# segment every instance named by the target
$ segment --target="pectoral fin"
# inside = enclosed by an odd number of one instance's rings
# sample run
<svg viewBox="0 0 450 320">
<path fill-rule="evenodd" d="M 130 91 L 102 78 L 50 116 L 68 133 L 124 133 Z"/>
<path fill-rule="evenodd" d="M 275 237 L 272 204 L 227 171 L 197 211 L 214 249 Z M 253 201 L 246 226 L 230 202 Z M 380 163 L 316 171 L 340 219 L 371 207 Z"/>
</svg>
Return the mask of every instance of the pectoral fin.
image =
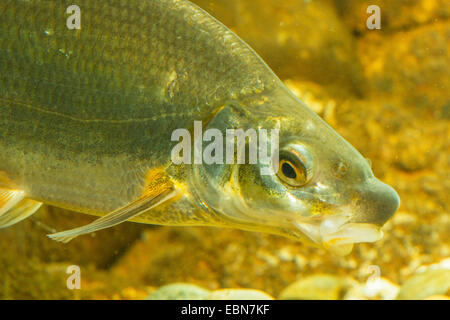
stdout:
<svg viewBox="0 0 450 320">
<path fill-rule="evenodd" d="M 0 228 L 4 228 L 12 225 L 26 218 L 31 215 L 38 210 L 42 203 L 29 199 L 24 199 L 25 195 L 25 192 L 20 190 L 13 190 L 0 188 Z"/>
<path fill-rule="evenodd" d="M 155 192 L 150 192 L 144 195 L 137 200 L 100 218 L 89 224 L 82 227 L 77 228 L 57 233 L 48 235 L 51 239 L 65 243 L 70 241 L 80 235 L 86 234 L 117 225 L 130 219 L 174 197 L 177 193 L 175 188 L 171 187 L 155 195 Z"/>
<path fill-rule="evenodd" d="M 1 216 L 7 212 L 21 201 L 24 199 L 25 194 L 23 191 L 19 190 L 14 190 L 4 189 L 0 188 L 0 216 Z"/>
<path fill-rule="evenodd" d="M 29 199 L 24 199 L 12 208 L 0 215 L 0 228 L 5 228 L 17 223 L 33 214 L 41 207 L 42 203 Z"/>
</svg>

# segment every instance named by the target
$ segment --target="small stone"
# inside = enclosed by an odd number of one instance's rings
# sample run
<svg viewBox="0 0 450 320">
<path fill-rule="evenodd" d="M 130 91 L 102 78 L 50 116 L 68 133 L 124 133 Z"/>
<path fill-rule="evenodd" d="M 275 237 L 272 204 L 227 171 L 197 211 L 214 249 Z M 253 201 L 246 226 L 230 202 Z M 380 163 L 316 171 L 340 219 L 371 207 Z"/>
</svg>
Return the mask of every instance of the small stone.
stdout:
<svg viewBox="0 0 450 320">
<path fill-rule="evenodd" d="M 417 223 L 417 216 L 409 212 L 401 211 L 399 211 L 394 215 L 391 222 L 397 226 L 402 225 L 415 225 L 413 224 Z"/>
<path fill-rule="evenodd" d="M 165 285 L 149 295 L 146 299 L 149 300 L 202 300 L 209 296 L 210 291 L 206 289 L 192 284 L 180 283 L 175 283 L 173 284 Z"/>
<path fill-rule="evenodd" d="M 261 259 L 265 262 L 271 267 L 274 267 L 278 265 L 280 261 L 279 258 L 278 258 L 269 252 L 265 250 L 258 250 L 258 251 L 256 254 L 257 257 Z"/>
<path fill-rule="evenodd" d="M 363 289 L 366 296 L 370 299 L 391 300 L 395 299 L 398 294 L 400 287 L 389 280 L 385 278 L 380 277 L 373 280 L 367 281 Z"/>
<path fill-rule="evenodd" d="M 209 300 L 273 300 L 274 298 L 268 294 L 264 292 L 259 290 L 249 289 L 219 289 L 221 290 L 216 290 L 211 293 L 207 298 Z"/>
<path fill-rule="evenodd" d="M 439 295 L 447 295 L 450 291 L 450 270 L 443 269 L 437 270 L 433 270 L 431 269 L 413 276 L 405 282 L 401 288 L 397 299 L 402 300 L 413 300 L 424 299 L 432 296 Z"/>
<path fill-rule="evenodd" d="M 282 247 L 277 253 L 278 258 L 282 261 L 284 262 L 288 262 L 293 261 L 295 257 L 291 251 L 290 248 L 286 247 Z"/>
<path fill-rule="evenodd" d="M 332 275 L 320 274 L 306 277 L 286 287 L 279 295 L 279 299 L 284 300 L 341 300 L 350 285 L 348 280 Z"/>
<path fill-rule="evenodd" d="M 399 290 L 399 286 L 388 279 L 383 277 L 372 276 L 364 283 L 358 283 L 354 285 L 349 289 L 345 295 L 344 300 L 391 300 L 395 299 L 398 294 Z"/>
<path fill-rule="evenodd" d="M 305 257 L 300 254 L 296 254 L 294 258 L 295 265 L 300 269 L 304 269 L 308 262 L 308 261 Z"/>
<path fill-rule="evenodd" d="M 416 270 L 417 273 L 421 273 L 428 270 L 432 270 L 445 269 L 450 270 L 450 258 L 447 258 L 435 263 L 428 265 L 424 265 L 420 267 Z"/>
</svg>

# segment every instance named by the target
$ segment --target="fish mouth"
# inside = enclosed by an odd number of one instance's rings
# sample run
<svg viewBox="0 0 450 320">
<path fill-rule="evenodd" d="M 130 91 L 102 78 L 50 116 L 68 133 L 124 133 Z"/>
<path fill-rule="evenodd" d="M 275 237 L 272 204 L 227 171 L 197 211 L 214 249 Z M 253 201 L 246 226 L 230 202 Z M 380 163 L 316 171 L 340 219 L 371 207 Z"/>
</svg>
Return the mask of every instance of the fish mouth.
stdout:
<svg viewBox="0 0 450 320">
<path fill-rule="evenodd" d="M 299 221 L 294 222 L 295 226 L 304 234 L 315 243 L 322 246 L 334 254 L 342 256 L 350 254 L 355 243 L 374 242 L 382 239 L 383 233 L 380 226 L 370 223 L 358 223 L 350 222 L 350 215 L 345 215 L 337 214 L 332 216 L 326 217 L 319 220 L 305 222 Z"/>
</svg>

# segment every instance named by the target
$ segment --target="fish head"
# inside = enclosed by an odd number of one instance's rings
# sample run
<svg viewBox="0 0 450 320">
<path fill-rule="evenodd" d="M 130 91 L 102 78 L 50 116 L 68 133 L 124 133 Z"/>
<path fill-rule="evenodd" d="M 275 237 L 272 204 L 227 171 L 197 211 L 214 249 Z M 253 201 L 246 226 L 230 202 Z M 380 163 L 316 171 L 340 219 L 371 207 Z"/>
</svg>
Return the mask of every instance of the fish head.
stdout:
<svg viewBox="0 0 450 320">
<path fill-rule="evenodd" d="M 256 163 L 249 163 L 247 155 L 245 163 L 204 165 L 195 167 L 196 187 L 204 205 L 218 214 L 232 227 L 276 234 L 308 242 L 314 245 L 323 247 L 339 255 L 350 254 L 354 243 L 378 241 L 382 236 L 381 226 L 398 210 L 400 202 L 399 197 L 393 188 L 375 178 L 368 160 L 318 116 L 291 94 L 275 99 L 265 107 L 254 108 L 250 114 L 238 115 L 231 110 L 227 117 L 233 114 L 234 121 L 226 121 L 222 118 L 214 120 L 210 123 L 213 127 L 226 125 L 263 128 L 270 132 L 278 132 L 276 140 L 268 136 L 265 142 L 258 141 L 259 149 L 266 144 L 269 150 L 270 162 L 260 160 Z M 249 155 L 251 141 L 247 139 L 246 151 Z"/>
</svg>

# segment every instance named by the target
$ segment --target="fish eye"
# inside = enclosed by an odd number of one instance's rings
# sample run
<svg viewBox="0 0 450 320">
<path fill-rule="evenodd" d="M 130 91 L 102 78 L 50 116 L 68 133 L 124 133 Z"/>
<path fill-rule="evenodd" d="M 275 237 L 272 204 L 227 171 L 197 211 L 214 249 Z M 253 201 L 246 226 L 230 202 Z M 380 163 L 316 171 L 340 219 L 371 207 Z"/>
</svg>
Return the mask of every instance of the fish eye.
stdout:
<svg viewBox="0 0 450 320">
<path fill-rule="evenodd" d="M 304 185 L 311 180 L 312 173 L 310 160 L 308 155 L 303 152 L 301 153 L 296 150 L 291 149 L 289 150 L 285 150 L 280 153 L 279 169 L 277 173 L 278 178 L 284 183 L 292 187 L 300 187 Z"/>
</svg>

